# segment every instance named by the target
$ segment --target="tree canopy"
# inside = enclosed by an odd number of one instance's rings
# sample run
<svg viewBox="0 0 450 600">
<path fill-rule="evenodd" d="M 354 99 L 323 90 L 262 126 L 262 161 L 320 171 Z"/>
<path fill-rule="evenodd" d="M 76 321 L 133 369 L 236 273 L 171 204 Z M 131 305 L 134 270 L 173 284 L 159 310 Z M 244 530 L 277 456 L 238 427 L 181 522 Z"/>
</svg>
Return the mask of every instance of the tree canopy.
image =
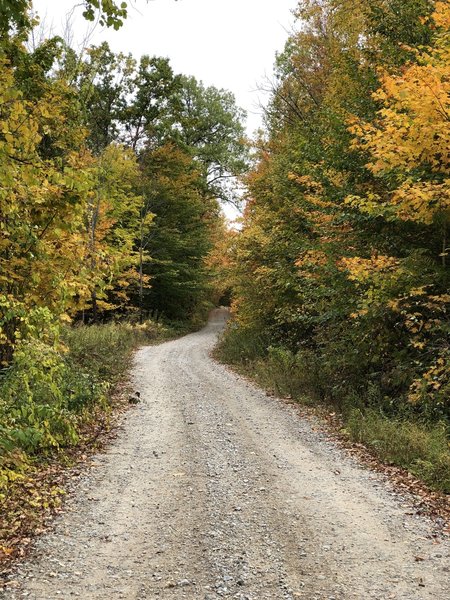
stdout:
<svg viewBox="0 0 450 600">
<path fill-rule="evenodd" d="M 210 249 L 220 211 L 218 202 L 227 197 L 219 180 L 239 175 L 244 168 L 246 148 L 241 121 L 243 115 L 228 92 L 207 88 L 193 78 L 175 74 L 167 58 L 143 56 L 139 60 L 127 55 L 113 53 L 107 44 L 89 48 L 81 57 L 60 38 L 52 38 L 30 51 L 24 44 L 30 24 L 24 21 L 22 34 L 13 31 L 4 40 L 0 85 L 3 102 L 0 118 L 0 159 L 2 167 L 0 262 L 1 266 L 0 353 L 3 364 L 11 361 L 17 344 L 29 335 L 32 311 L 47 308 L 55 318 L 96 320 L 117 314 L 158 311 L 180 318 L 190 318 L 205 305 L 210 291 L 204 260 Z M 86 2 L 87 18 L 94 9 L 114 18 L 124 16 L 125 7 L 113 2 Z M 29 6 L 10 3 L 10 18 L 18 28 L 20 15 Z"/>
<path fill-rule="evenodd" d="M 449 3 L 408 0 L 397 2 L 350 2 L 346 0 L 309 0 L 299 3 L 296 13 L 300 23 L 277 58 L 271 101 L 266 114 L 266 129 L 257 145 L 257 161 L 247 178 L 248 200 L 241 234 L 231 236 L 229 253 L 234 259 L 226 262 L 226 276 L 234 288 L 233 307 L 239 328 L 229 331 L 230 346 L 246 339 L 245 352 L 267 356 L 278 349 L 305 366 L 304 381 L 313 393 L 344 405 L 348 398 L 371 398 L 378 409 L 397 415 L 406 410 L 437 419 L 447 416 L 450 380 L 448 234 L 449 221 L 450 75 Z M 312 380 L 307 377 L 315 370 L 318 376 Z"/>
</svg>

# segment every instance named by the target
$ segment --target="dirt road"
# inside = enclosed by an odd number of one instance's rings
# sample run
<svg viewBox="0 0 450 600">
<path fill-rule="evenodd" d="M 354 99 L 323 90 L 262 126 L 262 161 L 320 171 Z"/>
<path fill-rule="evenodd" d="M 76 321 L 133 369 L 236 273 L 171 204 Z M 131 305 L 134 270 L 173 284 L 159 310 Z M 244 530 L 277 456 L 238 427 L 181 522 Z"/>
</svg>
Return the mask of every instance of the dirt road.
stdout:
<svg viewBox="0 0 450 600">
<path fill-rule="evenodd" d="M 84 600 L 181 599 L 202 600 L 224 598 L 267 600 L 302 598 L 306 600 L 371 599 L 446 600 L 450 598 L 450 543 L 432 538 L 430 522 L 415 516 L 409 505 L 375 474 L 356 465 L 309 423 L 299 418 L 295 410 L 274 399 L 212 361 L 208 355 L 226 315 L 217 310 L 204 331 L 158 346 L 144 348 L 137 353 L 134 375 L 135 388 L 142 393 L 142 402 L 128 413 L 121 433 L 105 455 L 99 455 L 52 531 L 39 539 L 29 560 L 21 566 L 16 578 L 20 586 L 5 593 L 4 597 L 48 600 L 79 597 Z"/>
</svg>

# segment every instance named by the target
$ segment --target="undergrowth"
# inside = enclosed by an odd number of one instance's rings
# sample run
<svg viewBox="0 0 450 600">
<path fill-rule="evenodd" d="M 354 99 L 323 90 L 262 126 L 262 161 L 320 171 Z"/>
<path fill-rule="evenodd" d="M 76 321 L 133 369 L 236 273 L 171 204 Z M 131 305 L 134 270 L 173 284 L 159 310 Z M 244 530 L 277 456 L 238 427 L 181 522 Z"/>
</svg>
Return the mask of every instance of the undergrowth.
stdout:
<svg viewBox="0 0 450 600">
<path fill-rule="evenodd" d="M 428 414 L 418 413 L 415 409 L 383 397 L 381 391 L 370 381 L 357 390 L 345 385 L 345 373 L 341 373 L 340 388 L 327 371 L 327 365 L 311 350 L 304 350 L 294 353 L 283 348 L 267 346 L 263 335 L 254 331 L 230 325 L 221 339 L 215 351 L 216 357 L 223 362 L 234 366 L 238 371 L 251 377 L 264 388 L 284 397 L 289 397 L 304 404 L 330 407 L 339 413 L 344 426 L 341 433 L 353 441 L 366 445 L 380 461 L 404 468 L 435 490 L 450 493 L 450 469 L 449 424 L 444 418 L 432 419 Z"/>
<path fill-rule="evenodd" d="M 165 324 L 149 321 L 141 325 L 124 322 L 87 326 L 60 327 L 50 323 L 47 333 L 17 344 L 12 363 L 0 373 L 0 558 L 14 551 L 14 541 L 24 529 L 39 521 L 41 513 L 57 505 L 60 500 L 60 489 L 45 485 L 43 473 L 51 469 L 54 463 L 67 461 L 78 446 L 89 444 L 101 431 L 107 428 L 113 394 L 111 388 L 122 379 L 129 365 L 131 353 L 137 346 L 159 342 L 184 333 L 188 329 L 184 323 Z"/>
</svg>

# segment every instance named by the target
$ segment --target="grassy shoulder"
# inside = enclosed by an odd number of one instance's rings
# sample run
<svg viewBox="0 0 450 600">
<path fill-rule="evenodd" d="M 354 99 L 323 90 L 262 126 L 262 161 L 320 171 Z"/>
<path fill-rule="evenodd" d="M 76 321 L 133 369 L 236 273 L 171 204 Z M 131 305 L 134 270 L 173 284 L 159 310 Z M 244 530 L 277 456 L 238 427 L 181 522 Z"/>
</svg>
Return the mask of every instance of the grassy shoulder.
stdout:
<svg viewBox="0 0 450 600">
<path fill-rule="evenodd" d="M 403 409 L 397 411 L 386 409 L 374 390 L 369 390 L 367 397 L 361 397 L 354 393 L 347 393 L 338 404 L 332 401 L 326 375 L 311 353 L 293 353 L 282 348 L 264 348 L 264 343 L 258 333 L 246 332 L 230 326 L 214 351 L 217 359 L 232 366 L 239 372 L 251 378 L 262 387 L 282 397 L 287 397 L 309 406 L 329 409 L 339 414 L 339 434 L 353 442 L 365 445 L 378 460 L 388 465 L 393 465 L 403 468 L 434 490 L 450 494 L 450 463 L 449 424 L 444 420 L 434 421 L 415 415 L 413 410 Z"/>
<path fill-rule="evenodd" d="M 0 561 L 20 555 L 32 534 L 40 531 L 48 517 L 59 509 L 64 493 L 64 483 L 68 467 L 86 459 L 91 452 L 100 446 L 110 428 L 115 411 L 127 404 L 128 392 L 125 382 L 133 351 L 139 346 L 160 343 L 187 333 L 192 327 L 185 323 L 157 323 L 148 321 L 142 325 L 124 322 L 89 326 L 66 327 L 58 331 L 57 340 L 36 339 L 20 346 L 11 365 L 2 371 L 0 379 Z"/>
</svg>

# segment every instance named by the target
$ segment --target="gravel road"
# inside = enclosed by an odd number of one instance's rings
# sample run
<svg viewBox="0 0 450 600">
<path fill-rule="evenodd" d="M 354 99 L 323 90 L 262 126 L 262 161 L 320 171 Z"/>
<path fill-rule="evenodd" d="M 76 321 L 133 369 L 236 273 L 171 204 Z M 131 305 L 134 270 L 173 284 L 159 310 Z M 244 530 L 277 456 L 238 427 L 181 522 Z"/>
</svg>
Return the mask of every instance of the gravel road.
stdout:
<svg viewBox="0 0 450 600">
<path fill-rule="evenodd" d="M 28 560 L 20 565 L 14 579 L 17 585 L 2 594 L 5 599 L 31 598 L 38 600 L 74 598 L 106 600 L 127 599 L 211 600 L 221 598 L 260 600 L 294 599 L 317 600 L 369 599 L 448 600 L 450 596 L 450 541 L 433 537 L 431 521 L 415 515 L 407 499 L 401 497 L 381 476 L 359 466 L 314 426 L 314 421 L 302 419 L 295 408 L 271 397 L 209 358 L 209 353 L 226 317 L 225 310 L 214 311 L 208 326 L 200 332 L 161 345 L 143 348 L 137 353 L 133 375 L 135 389 L 141 392 L 142 402 L 127 413 L 120 434 L 106 453 L 97 456 L 50 532 L 38 539 Z"/>
</svg>

